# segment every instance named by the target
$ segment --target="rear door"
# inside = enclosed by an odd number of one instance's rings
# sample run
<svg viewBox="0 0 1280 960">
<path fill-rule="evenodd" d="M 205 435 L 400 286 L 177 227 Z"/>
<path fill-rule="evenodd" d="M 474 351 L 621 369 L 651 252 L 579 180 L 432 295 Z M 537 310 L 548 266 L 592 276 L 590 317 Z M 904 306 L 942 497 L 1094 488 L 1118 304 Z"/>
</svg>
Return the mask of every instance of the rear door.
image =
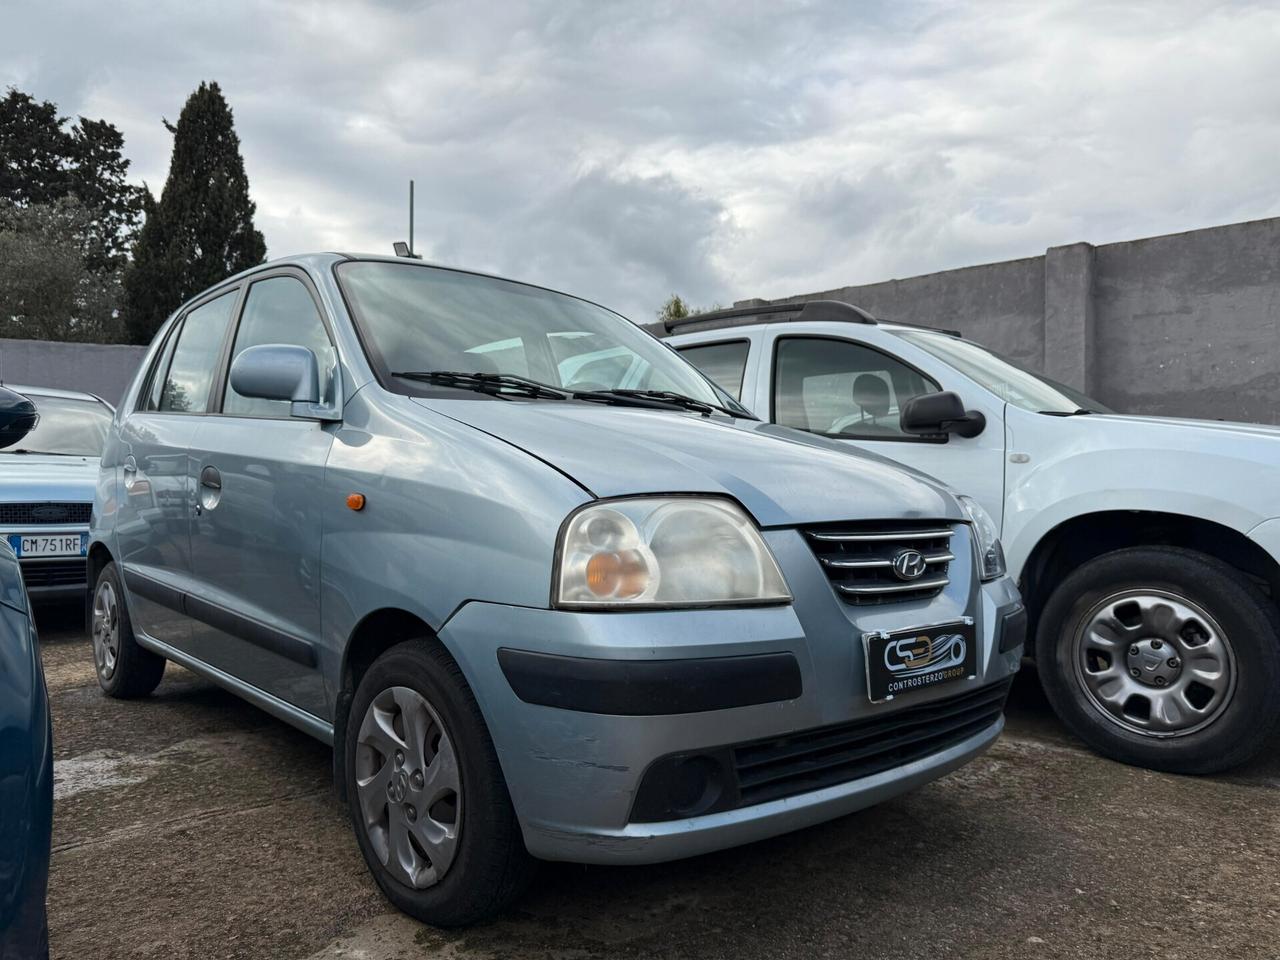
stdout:
<svg viewBox="0 0 1280 960">
<path fill-rule="evenodd" d="M 123 417 L 120 429 L 123 493 L 115 528 L 122 570 L 130 595 L 130 611 L 135 625 L 149 636 L 185 651 L 190 649 L 190 633 L 183 610 L 182 596 L 191 586 L 189 524 L 195 501 L 189 459 L 191 441 L 207 409 L 216 369 L 239 292 L 236 287 L 214 293 L 192 307 L 170 328 L 163 347 L 157 354 L 134 409 Z"/>
<path fill-rule="evenodd" d="M 320 560 L 325 466 L 338 424 L 290 417 L 290 403 L 241 397 L 223 377 L 221 398 L 192 441 L 191 466 L 198 499 L 191 530 L 192 567 L 200 591 L 188 599 L 195 654 L 202 660 L 316 716 L 327 712 L 320 662 Z M 239 321 L 224 369 L 247 347 L 269 343 L 301 345 L 311 350 L 320 362 L 322 395 L 332 407 L 338 404 L 336 352 L 318 298 L 303 273 L 288 268 L 253 280 L 247 288 Z"/>
</svg>

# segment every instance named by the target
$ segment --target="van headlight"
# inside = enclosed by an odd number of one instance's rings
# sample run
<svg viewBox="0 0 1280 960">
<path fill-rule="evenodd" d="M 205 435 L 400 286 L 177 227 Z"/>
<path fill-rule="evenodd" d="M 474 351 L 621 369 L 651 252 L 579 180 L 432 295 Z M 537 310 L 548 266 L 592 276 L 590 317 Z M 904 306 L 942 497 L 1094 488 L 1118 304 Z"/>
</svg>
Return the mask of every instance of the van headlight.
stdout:
<svg viewBox="0 0 1280 960">
<path fill-rule="evenodd" d="M 562 531 L 553 593 L 556 606 L 576 608 L 625 607 L 680 607 L 788 602 L 792 598 L 777 564 L 752 520 L 733 502 L 721 499 L 686 497 L 657 497 L 607 501 L 588 505 L 569 516 Z"/>
<path fill-rule="evenodd" d="M 996 525 L 987 511 L 975 499 L 960 494 L 957 498 L 970 520 L 980 559 L 980 572 L 982 581 L 989 581 L 1004 575 L 1006 571 L 1005 560 Z"/>
</svg>

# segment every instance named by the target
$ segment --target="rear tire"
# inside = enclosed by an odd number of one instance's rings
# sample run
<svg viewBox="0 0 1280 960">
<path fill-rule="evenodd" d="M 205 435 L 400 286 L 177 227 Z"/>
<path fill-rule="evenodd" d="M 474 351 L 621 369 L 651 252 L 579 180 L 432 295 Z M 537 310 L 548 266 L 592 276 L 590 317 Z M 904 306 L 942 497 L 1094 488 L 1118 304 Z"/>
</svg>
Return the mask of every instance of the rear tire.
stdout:
<svg viewBox="0 0 1280 960">
<path fill-rule="evenodd" d="M 440 927 L 464 926 L 496 915 L 520 895 L 531 880 L 535 864 L 527 852 L 490 736 L 478 706 L 456 663 L 444 649 L 423 638 L 400 643 L 378 658 L 363 677 L 352 700 L 343 748 L 348 804 L 360 850 L 379 887 L 397 908 L 419 920 Z"/>
<path fill-rule="evenodd" d="M 1185 774 L 1205 774 L 1225 770 L 1251 759 L 1280 728 L 1280 616 L 1272 603 L 1243 573 L 1216 559 L 1185 548 L 1141 547 L 1115 551 L 1083 564 L 1060 584 L 1044 607 L 1036 634 L 1036 659 L 1042 686 L 1057 713 L 1071 731 L 1102 754 L 1128 764 Z"/>
<path fill-rule="evenodd" d="M 119 699 L 143 698 L 153 692 L 162 679 L 166 663 L 164 658 L 138 645 L 135 638 L 117 565 L 110 561 L 101 570 L 94 588 L 90 625 L 96 672 L 99 684 L 108 696 Z"/>
</svg>

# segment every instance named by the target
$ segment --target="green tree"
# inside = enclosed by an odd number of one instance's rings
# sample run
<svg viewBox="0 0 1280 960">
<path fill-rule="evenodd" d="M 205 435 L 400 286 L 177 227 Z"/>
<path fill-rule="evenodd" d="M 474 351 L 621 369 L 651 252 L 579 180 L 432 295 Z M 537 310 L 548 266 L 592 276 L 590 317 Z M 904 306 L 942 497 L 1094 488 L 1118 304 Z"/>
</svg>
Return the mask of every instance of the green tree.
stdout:
<svg viewBox="0 0 1280 960">
<path fill-rule="evenodd" d="M 165 124 L 175 138 L 168 177 L 158 202 L 147 192 L 143 199 L 145 220 L 133 250 L 133 261 L 125 276 L 125 321 L 131 342 L 148 343 L 164 319 L 186 299 L 226 277 L 262 262 L 266 256 L 265 240 L 252 221 L 256 207 L 249 197 L 247 180 L 230 109 L 217 83 L 201 83 L 185 104 L 176 125 Z"/>
<path fill-rule="evenodd" d="M 688 317 L 692 311 L 686 302 L 674 292 L 656 313 L 657 319 L 663 323 Z"/>
<path fill-rule="evenodd" d="M 0 337 L 9 338 L 111 342 L 120 340 L 123 332 L 117 308 L 120 297 L 119 271 L 92 269 L 83 251 L 84 237 L 92 235 L 97 213 L 70 195 L 49 203 L 27 204 L 0 203 Z"/>
</svg>

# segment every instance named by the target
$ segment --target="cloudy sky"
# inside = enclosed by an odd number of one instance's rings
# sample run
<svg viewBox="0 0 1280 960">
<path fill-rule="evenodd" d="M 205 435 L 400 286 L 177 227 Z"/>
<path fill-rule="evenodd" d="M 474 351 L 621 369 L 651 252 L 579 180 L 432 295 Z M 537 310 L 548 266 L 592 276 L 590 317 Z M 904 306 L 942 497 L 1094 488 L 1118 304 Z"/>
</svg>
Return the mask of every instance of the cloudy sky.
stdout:
<svg viewBox="0 0 1280 960">
<path fill-rule="evenodd" d="M 5 0 L 0 38 L 0 82 L 121 127 L 135 175 L 158 191 L 166 176 L 171 142 L 160 117 L 175 119 L 190 91 L 204 78 L 219 81 L 233 108 L 258 215 L 272 256 L 318 249 L 387 250 L 406 235 L 406 181 L 418 181 L 418 248 L 429 258 L 565 288 L 645 321 L 672 290 L 697 304 L 786 295 L 1032 254 L 1059 243 L 1124 239 L 1280 214 L 1280 3 L 1052 1 L 963 3 L 776 0 L 769 2 L 448 2 L 444 0 L 221 0 L 217 2 Z"/>
</svg>

